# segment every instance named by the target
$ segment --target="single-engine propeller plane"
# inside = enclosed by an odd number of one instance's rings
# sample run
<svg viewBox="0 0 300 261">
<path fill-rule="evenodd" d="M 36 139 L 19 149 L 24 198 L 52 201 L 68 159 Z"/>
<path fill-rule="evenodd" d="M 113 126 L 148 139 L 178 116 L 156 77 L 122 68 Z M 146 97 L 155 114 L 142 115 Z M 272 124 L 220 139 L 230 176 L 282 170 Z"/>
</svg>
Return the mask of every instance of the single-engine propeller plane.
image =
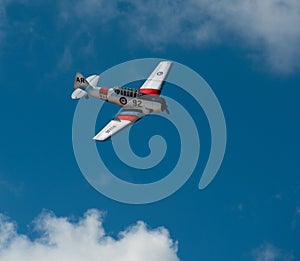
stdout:
<svg viewBox="0 0 300 261">
<path fill-rule="evenodd" d="M 120 87 L 109 88 L 105 87 L 98 87 L 97 85 L 99 81 L 99 75 L 92 75 L 86 78 L 80 73 L 76 73 L 74 85 L 74 90 L 71 96 L 74 99 L 79 99 L 83 97 L 87 98 L 90 96 L 107 101 L 122 107 L 118 114 L 92 139 L 100 141 L 104 141 L 123 129 L 128 126 L 134 123 L 153 112 L 158 113 L 165 111 L 169 113 L 165 99 L 159 96 L 172 65 L 172 62 L 168 61 L 161 61 L 139 89 Z"/>
</svg>

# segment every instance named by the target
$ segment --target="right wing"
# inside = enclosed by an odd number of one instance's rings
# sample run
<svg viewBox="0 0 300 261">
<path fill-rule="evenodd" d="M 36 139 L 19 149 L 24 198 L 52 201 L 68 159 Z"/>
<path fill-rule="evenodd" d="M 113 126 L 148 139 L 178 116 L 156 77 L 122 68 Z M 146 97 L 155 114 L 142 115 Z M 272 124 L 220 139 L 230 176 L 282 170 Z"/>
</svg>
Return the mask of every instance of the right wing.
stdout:
<svg viewBox="0 0 300 261">
<path fill-rule="evenodd" d="M 167 77 L 172 65 L 172 62 L 168 61 L 162 61 L 164 62 L 160 62 L 148 78 L 141 87 L 139 91 L 142 93 L 152 95 L 160 95 L 163 85 L 164 82 Z"/>
<path fill-rule="evenodd" d="M 151 113 L 149 112 L 151 111 L 144 109 L 138 109 L 131 107 L 124 106 L 119 112 L 114 119 L 109 122 L 93 139 L 96 140 L 100 141 L 104 141 L 106 140 L 118 132 L 130 125 L 134 123 L 143 117 Z"/>
</svg>

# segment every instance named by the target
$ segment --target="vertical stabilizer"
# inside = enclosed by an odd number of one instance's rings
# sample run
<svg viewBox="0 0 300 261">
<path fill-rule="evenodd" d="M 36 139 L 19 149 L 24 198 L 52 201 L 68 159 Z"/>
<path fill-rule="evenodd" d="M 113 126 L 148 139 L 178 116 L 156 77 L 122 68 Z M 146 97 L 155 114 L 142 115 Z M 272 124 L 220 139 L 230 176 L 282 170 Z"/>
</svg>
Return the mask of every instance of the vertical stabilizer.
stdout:
<svg viewBox="0 0 300 261">
<path fill-rule="evenodd" d="M 84 90 L 85 89 L 89 86 L 90 86 L 89 83 L 84 77 L 81 73 L 77 72 L 75 78 L 74 85 L 74 89 L 80 88 Z"/>
</svg>

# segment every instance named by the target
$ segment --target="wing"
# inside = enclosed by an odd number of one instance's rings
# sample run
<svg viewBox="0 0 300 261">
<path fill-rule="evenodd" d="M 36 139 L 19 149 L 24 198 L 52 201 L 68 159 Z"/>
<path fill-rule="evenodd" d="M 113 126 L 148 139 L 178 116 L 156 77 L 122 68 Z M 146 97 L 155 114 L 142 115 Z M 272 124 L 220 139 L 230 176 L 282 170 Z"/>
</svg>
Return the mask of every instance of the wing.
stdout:
<svg viewBox="0 0 300 261">
<path fill-rule="evenodd" d="M 109 122 L 93 139 L 96 140 L 100 141 L 104 141 L 106 140 L 126 127 L 134 123 L 150 113 L 150 111 L 146 109 L 137 109 L 132 107 L 128 107 L 124 106 L 119 112 L 114 119 Z"/>
<path fill-rule="evenodd" d="M 162 87 L 164 82 L 167 77 L 172 65 L 172 62 L 168 61 L 163 61 L 158 64 L 158 65 L 151 74 L 141 87 L 140 90 L 141 93 L 152 95 L 160 95 Z"/>
</svg>

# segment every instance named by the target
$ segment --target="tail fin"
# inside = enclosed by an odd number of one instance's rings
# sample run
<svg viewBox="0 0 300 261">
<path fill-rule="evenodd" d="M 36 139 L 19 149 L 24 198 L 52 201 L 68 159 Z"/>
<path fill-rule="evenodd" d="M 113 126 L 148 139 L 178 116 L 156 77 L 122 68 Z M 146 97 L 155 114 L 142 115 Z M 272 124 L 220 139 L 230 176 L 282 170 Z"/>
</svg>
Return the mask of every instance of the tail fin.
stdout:
<svg viewBox="0 0 300 261">
<path fill-rule="evenodd" d="M 89 83 L 84 77 L 81 73 L 77 72 L 75 77 L 74 84 L 74 90 L 71 96 L 72 99 L 79 99 L 83 97 L 88 97 L 87 94 L 88 96 L 86 89 L 90 86 Z"/>
<path fill-rule="evenodd" d="M 77 72 L 75 78 L 74 85 L 74 89 L 80 88 L 84 90 L 85 88 L 86 90 L 86 87 L 90 86 L 89 82 L 87 81 L 81 73 Z"/>
<path fill-rule="evenodd" d="M 72 99 L 79 99 L 83 97 L 89 98 L 89 93 L 94 90 L 97 85 L 99 81 L 100 76 L 98 75 L 92 75 L 90 76 L 86 79 L 81 73 L 77 72 L 75 77 L 74 84 L 74 89 L 75 89 L 71 95 Z"/>
</svg>

